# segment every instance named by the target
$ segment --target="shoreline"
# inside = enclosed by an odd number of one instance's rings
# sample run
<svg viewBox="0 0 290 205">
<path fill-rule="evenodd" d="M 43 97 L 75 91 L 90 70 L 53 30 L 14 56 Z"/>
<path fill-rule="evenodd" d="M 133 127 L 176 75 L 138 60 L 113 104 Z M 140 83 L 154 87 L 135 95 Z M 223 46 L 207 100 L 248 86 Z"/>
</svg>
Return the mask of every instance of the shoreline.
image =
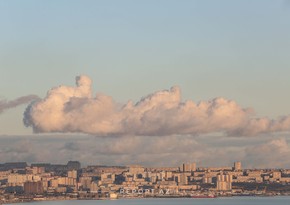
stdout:
<svg viewBox="0 0 290 205">
<path fill-rule="evenodd" d="M 61 197 L 45 197 L 41 198 L 23 199 L 19 199 L 4 201 L 0 201 L 0 205 L 15 204 L 24 203 L 43 202 L 47 202 L 52 201 L 50 202 L 59 201 L 86 201 L 91 200 L 89 201 L 106 200 L 118 200 L 145 199 L 154 199 L 152 198 L 159 199 L 173 199 L 171 198 L 178 199 L 193 199 L 191 200 L 200 199 L 198 200 L 207 199 L 213 199 L 211 200 L 222 198 L 256 198 L 273 197 L 277 198 L 282 197 L 290 197 L 289 193 L 286 195 L 224 195 L 212 197 L 201 197 L 181 196 L 150 196 L 144 197 L 133 196 L 127 197 L 109 198 L 105 197 L 99 198 L 81 198 Z"/>
</svg>

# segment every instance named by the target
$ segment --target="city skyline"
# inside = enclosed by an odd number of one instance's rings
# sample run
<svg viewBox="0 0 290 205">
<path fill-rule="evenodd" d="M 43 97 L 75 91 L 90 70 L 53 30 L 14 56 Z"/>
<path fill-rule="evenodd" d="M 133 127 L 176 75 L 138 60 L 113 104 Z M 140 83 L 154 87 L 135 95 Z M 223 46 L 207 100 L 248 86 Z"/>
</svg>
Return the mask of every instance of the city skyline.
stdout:
<svg viewBox="0 0 290 205">
<path fill-rule="evenodd" d="M 120 166 L 109 166 L 99 165 L 81 166 L 80 161 L 69 161 L 65 164 L 36 163 L 29 165 L 25 162 L 0 164 L 0 176 L 1 190 L 0 201 L 7 202 L 18 202 L 24 199 L 28 201 L 48 200 L 52 199 L 56 200 L 79 199 L 116 199 L 121 198 L 125 199 L 134 197 L 143 198 L 167 197 L 172 198 L 207 198 L 243 196 L 289 196 L 290 169 L 244 169 L 241 161 L 234 162 L 233 166 L 211 167 L 198 167 L 196 163 L 191 162 L 182 164 L 178 167 L 146 167 L 138 165 Z"/>
<path fill-rule="evenodd" d="M 108 164 L 177 165 L 183 161 L 194 161 L 204 166 L 223 164 L 228 165 L 235 161 L 242 161 L 248 168 L 279 167 L 290 168 L 290 97 L 288 93 L 290 86 L 289 54 L 290 50 L 290 5 L 288 0 L 229 1 L 182 1 L 166 0 L 136 2 L 129 0 L 121 1 L 38 1 L 34 0 L 22 1 L 0 1 L 0 23 L 2 27 L 0 42 L 0 163 L 6 161 L 26 161 L 30 163 L 42 161 L 43 158 L 54 163 L 61 163 L 73 159 L 82 161 L 86 164 Z"/>
<path fill-rule="evenodd" d="M 256 170 L 284 170 L 288 171 L 289 169 L 282 167 L 271 168 L 267 167 L 257 168 L 250 168 L 244 166 L 243 162 L 239 161 L 234 161 L 230 164 L 220 164 L 216 166 L 208 165 L 210 166 L 201 166 L 195 162 L 190 160 L 182 162 L 176 166 L 171 165 L 167 166 L 162 166 L 158 165 L 154 166 L 137 164 L 117 164 L 113 165 L 109 164 L 83 164 L 82 162 L 74 160 L 69 160 L 69 161 L 61 163 L 56 164 L 48 161 L 41 161 L 37 162 L 29 163 L 25 161 L 9 162 L 10 161 L 0 163 L 0 169 L 1 171 L 17 169 L 24 169 L 28 167 L 47 167 L 52 166 L 61 169 L 61 166 L 71 169 L 77 170 L 86 168 L 91 167 L 108 167 L 106 168 L 115 167 L 129 168 L 132 167 L 141 167 L 149 169 L 156 169 L 160 171 L 165 170 L 172 170 L 170 169 L 178 170 L 182 172 L 189 171 L 201 171 L 205 172 L 209 170 L 216 172 L 221 171 L 227 172 L 228 171 Z M 77 166 L 77 169 L 72 167 Z"/>
</svg>

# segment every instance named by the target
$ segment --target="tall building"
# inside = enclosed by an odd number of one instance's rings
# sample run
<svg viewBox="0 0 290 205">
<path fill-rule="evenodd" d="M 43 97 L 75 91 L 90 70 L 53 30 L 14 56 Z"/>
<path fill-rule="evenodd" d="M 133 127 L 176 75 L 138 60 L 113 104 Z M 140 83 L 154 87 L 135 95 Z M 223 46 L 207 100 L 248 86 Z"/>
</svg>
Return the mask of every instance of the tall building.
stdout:
<svg viewBox="0 0 290 205">
<path fill-rule="evenodd" d="M 228 174 L 225 174 L 221 173 L 217 175 L 217 184 L 216 189 L 219 191 L 230 191 L 232 188 L 232 176 Z"/>
<path fill-rule="evenodd" d="M 181 172 L 189 172 L 196 171 L 196 163 L 183 163 L 180 169 Z"/>
<path fill-rule="evenodd" d="M 242 163 L 239 161 L 238 161 L 234 163 L 234 170 L 237 171 L 242 170 Z"/>
<path fill-rule="evenodd" d="M 196 163 L 191 163 L 191 171 L 196 171 Z"/>
<path fill-rule="evenodd" d="M 188 175 L 187 177 L 186 173 L 181 173 L 180 178 L 180 184 L 185 185 L 189 184 L 188 183 Z"/>
</svg>

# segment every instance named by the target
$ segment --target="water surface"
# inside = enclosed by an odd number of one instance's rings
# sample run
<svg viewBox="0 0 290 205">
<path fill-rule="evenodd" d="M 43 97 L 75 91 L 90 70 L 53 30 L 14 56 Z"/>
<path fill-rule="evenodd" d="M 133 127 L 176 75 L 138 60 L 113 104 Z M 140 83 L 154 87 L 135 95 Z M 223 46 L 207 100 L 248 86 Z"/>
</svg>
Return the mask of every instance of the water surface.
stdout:
<svg viewBox="0 0 290 205">
<path fill-rule="evenodd" d="M 107 200 L 85 200 L 81 201 L 79 200 L 63 201 L 53 201 L 33 202 L 32 205 L 286 205 L 290 204 L 290 197 L 229 197 L 225 198 L 203 199 L 180 198 L 162 199 L 155 198 L 145 199 L 129 199 Z M 27 205 L 32 203 L 20 203 L 20 205 Z"/>
</svg>

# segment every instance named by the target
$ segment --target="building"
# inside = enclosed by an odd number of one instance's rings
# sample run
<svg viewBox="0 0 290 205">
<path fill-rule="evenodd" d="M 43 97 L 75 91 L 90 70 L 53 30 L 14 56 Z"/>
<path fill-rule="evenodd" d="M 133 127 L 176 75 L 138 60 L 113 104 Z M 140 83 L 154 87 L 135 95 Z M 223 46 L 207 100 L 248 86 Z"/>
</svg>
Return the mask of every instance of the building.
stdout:
<svg viewBox="0 0 290 205">
<path fill-rule="evenodd" d="M 92 181 L 92 177 L 80 177 L 79 182 L 82 188 L 85 189 L 89 189 L 91 185 Z"/>
<path fill-rule="evenodd" d="M 35 174 L 41 174 L 45 173 L 45 167 L 32 167 L 31 170 L 32 168 L 32 173 Z"/>
<path fill-rule="evenodd" d="M 219 191 L 230 191 L 232 188 L 232 176 L 228 174 L 225 174 L 221 173 L 217 175 L 217 184 L 216 189 Z"/>
<path fill-rule="evenodd" d="M 37 181 L 39 182 L 25 182 L 24 185 L 24 193 L 27 194 L 40 194 L 44 193 L 43 185 L 41 181 Z"/>
<path fill-rule="evenodd" d="M 188 183 L 188 177 L 186 173 L 182 173 L 180 176 L 180 184 L 185 185 L 189 184 Z"/>
<path fill-rule="evenodd" d="M 67 176 L 70 178 L 77 179 L 77 171 L 76 170 L 72 170 L 67 172 Z"/>
<path fill-rule="evenodd" d="M 109 173 L 105 173 L 101 174 L 101 180 L 102 184 L 113 184 L 115 181 L 115 174 Z"/>
<path fill-rule="evenodd" d="M 129 173 L 134 174 L 143 174 L 145 169 L 144 168 L 144 167 L 137 165 L 131 165 L 129 168 Z"/>
<path fill-rule="evenodd" d="M 183 163 L 180 169 L 181 172 L 189 172 L 196 171 L 196 163 Z"/>
<path fill-rule="evenodd" d="M 240 161 L 236 162 L 234 164 L 234 169 L 235 171 L 239 171 L 242 170 L 242 165 Z"/>
<path fill-rule="evenodd" d="M 59 182 L 58 178 L 53 178 L 55 179 L 51 179 L 49 182 L 49 187 L 56 188 L 58 187 L 59 183 Z"/>
<path fill-rule="evenodd" d="M 37 175 L 27 174 L 11 174 L 8 176 L 7 185 L 10 186 L 23 186 L 25 182 L 36 182 L 41 181 L 41 177 Z"/>
<path fill-rule="evenodd" d="M 205 184 L 209 184 L 213 183 L 213 180 L 212 179 L 214 178 L 209 175 L 205 174 L 202 178 L 202 183 Z"/>
<path fill-rule="evenodd" d="M 58 180 L 58 185 L 69 186 L 74 186 L 78 183 L 76 183 L 76 179 L 68 177 L 61 177 L 57 178 Z"/>
</svg>

